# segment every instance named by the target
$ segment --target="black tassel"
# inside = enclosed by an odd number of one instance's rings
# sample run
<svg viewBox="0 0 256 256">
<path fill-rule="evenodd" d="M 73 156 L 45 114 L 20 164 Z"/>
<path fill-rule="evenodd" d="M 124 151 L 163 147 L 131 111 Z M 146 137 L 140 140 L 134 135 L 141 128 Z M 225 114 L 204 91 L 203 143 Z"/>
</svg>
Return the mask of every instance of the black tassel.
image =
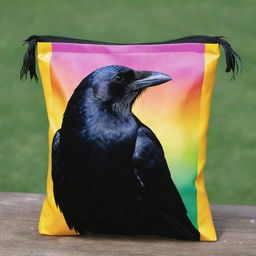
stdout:
<svg viewBox="0 0 256 256">
<path fill-rule="evenodd" d="M 226 61 L 226 70 L 224 71 L 228 72 L 232 71 L 232 78 L 230 78 L 234 80 L 239 71 L 243 70 L 242 69 L 242 64 L 240 56 L 235 52 L 231 46 L 224 38 L 220 36 L 215 38 L 219 41 L 220 46 L 221 44 L 223 48 L 225 53 Z"/>
<path fill-rule="evenodd" d="M 21 68 L 20 75 L 20 79 L 24 78 L 23 77 L 27 78 L 28 71 L 32 81 L 33 77 L 36 81 L 37 83 L 38 81 L 38 77 L 36 71 L 36 59 L 35 54 L 36 46 L 38 38 L 37 36 L 30 36 L 29 38 L 25 40 L 23 45 L 28 44 L 28 48 L 24 56 L 23 60 L 23 64 Z"/>
</svg>

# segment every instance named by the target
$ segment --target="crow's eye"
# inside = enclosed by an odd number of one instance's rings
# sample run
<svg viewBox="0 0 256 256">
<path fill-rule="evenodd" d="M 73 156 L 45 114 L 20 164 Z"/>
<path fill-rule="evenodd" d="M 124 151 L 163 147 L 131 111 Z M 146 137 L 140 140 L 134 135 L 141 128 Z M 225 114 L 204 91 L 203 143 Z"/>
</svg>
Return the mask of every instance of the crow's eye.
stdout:
<svg viewBox="0 0 256 256">
<path fill-rule="evenodd" d="M 114 81 L 120 83 L 122 83 L 124 81 L 124 77 L 121 75 L 117 75 L 116 77 L 115 75 Z"/>
</svg>

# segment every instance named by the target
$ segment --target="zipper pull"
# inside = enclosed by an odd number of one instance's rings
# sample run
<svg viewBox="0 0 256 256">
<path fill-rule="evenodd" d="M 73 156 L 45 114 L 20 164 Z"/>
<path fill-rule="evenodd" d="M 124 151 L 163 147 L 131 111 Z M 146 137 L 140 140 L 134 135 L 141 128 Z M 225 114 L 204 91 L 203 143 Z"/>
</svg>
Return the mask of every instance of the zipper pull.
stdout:
<svg viewBox="0 0 256 256">
<path fill-rule="evenodd" d="M 36 45 L 39 38 L 39 36 L 32 35 L 34 36 L 30 36 L 28 39 L 24 40 L 24 44 L 22 45 L 28 44 L 28 47 L 26 52 L 23 58 L 23 64 L 21 68 L 20 74 L 20 78 L 21 80 L 24 76 L 26 80 L 27 78 L 28 73 L 29 73 L 31 81 L 34 78 L 37 83 L 38 81 L 38 77 L 36 71 L 36 60 L 35 55 Z"/>
</svg>

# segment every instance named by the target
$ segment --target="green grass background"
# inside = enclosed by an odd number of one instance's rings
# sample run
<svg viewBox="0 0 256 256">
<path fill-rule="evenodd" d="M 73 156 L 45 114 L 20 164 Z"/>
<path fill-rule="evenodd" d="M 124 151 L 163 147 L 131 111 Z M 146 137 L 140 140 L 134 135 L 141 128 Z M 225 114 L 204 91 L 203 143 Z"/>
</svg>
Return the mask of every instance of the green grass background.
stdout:
<svg viewBox="0 0 256 256">
<path fill-rule="evenodd" d="M 47 168 L 47 118 L 41 85 L 28 81 L 20 82 L 19 77 L 19 72 L 22 62 L 23 55 L 26 49 L 21 42 L 27 37 L 33 34 L 47 34 L 116 42 L 145 42 L 166 40 L 194 34 L 223 35 L 229 40 L 243 59 L 244 69 L 234 82 L 230 82 L 231 75 L 224 72 L 225 66 L 223 53 L 218 69 L 215 91 L 213 96 L 209 132 L 207 165 L 205 171 L 207 189 L 212 203 L 239 204 L 249 204 L 256 205 L 256 181 L 255 177 L 256 167 L 256 99 L 255 70 L 256 52 L 255 28 L 256 0 L 219 0 L 215 1 L 201 0 L 174 1 L 170 0 L 152 0 L 87 1 L 83 0 L 70 1 L 66 0 L 53 1 L 25 0 L 0 0 L 0 84 L 0 191 L 44 192 Z"/>
</svg>

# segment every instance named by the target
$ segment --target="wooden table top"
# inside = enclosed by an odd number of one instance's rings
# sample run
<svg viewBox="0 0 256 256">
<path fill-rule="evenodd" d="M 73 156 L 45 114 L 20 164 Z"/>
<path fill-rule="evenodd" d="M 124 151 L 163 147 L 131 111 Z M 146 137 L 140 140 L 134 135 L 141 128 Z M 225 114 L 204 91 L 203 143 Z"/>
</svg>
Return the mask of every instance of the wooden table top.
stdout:
<svg viewBox="0 0 256 256">
<path fill-rule="evenodd" d="M 162 256 L 160 255 L 199 256 L 213 256 L 217 255 L 228 256 L 256 255 L 256 206 L 217 205 L 212 205 L 212 210 L 218 237 L 218 242 L 195 242 L 179 241 L 166 238 L 138 236 L 136 237 L 114 236 L 91 235 L 85 236 L 46 236 L 38 234 L 37 228 L 40 211 L 45 195 L 40 194 L 18 193 L 0 192 L 0 256 L 14 256 L 18 255 L 35 256 L 49 255 L 50 256 L 74 256 L 79 255 L 88 256 L 116 256 L 139 255 L 144 256 L 151 255 Z"/>
</svg>

